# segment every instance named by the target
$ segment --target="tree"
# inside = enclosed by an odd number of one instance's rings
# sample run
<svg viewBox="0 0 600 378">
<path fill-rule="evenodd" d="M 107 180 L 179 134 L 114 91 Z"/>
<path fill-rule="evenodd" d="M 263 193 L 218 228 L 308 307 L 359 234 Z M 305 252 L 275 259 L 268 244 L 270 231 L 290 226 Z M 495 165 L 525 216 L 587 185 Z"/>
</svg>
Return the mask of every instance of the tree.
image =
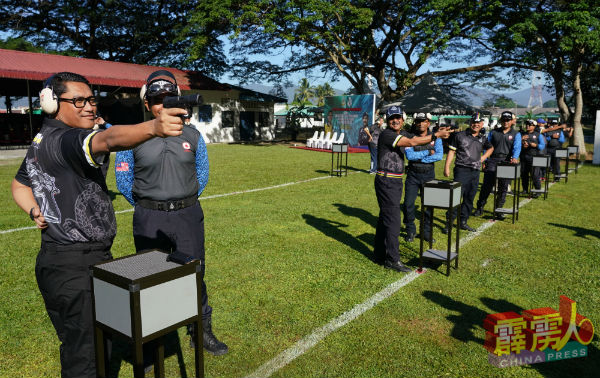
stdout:
<svg viewBox="0 0 600 378">
<path fill-rule="evenodd" d="M 231 25 L 232 33 L 234 74 L 242 80 L 255 81 L 267 78 L 276 79 L 294 72 L 304 71 L 345 77 L 359 94 L 364 92 L 363 85 L 370 75 L 375 79 L 383 99 L 389 101 L 399 98 L 425 75 L 419 72 L 428 61 L 449 56 L 466 64 L 459 68 L 429 72 L 433 76 L 472 72 L 506 65 L 503 60 L 468 66 L 484 55 L 472 53 L 460 54 L 473 38 L 481 33 L 481 20 L 495 16 L 500 4 L 497 0 L 413 0 L 407 1 L 371 0 L 258 0 L 251 2 L 236 0 L 205 0 L 196 10 L 193 19 Z M 255 57 L 268 53 L 278 57 L 284 53 L 289 56 L 280 65 L 273 59 L 258 61 Z M 469 49 L 482 51 L 483 47 L 472 44 Z M 204 41 L 194 41 L 199 46 L 203 46 Z M 228 11 L 221 11 L 221 7 L 227 7 Z"/>
<path fill-rule="evenodd" d="M 586 153 L 581 122 L 584 103 L 581 83 L 586 71 L 594 65 L 584 64 L 592 56 L 596 56 L 600 51 L 600 0 L 527 0 L 506 1 L 506 11 L 503 15 L 502 23 L 495 29 L 496 33 L 493 40 L 497 58 L 510 56 L 533 69 L 542 71 L 552 77 L 557 104 L 562 118 L 574 126 L 574 143 L 579 146 L 579 151 L 582 156 Z M 574 96 L 574 110 L 568 107 L 566 97 L 566 92 L 572 92 Z"/>
<path fill-rule="evenodd" d="M 139 1 L 130 0 L 116 1 L 93 0 L 81 2 L 75 2 L 66 0 L 30 1 L 0 0 L 0 22 L 11 37 L 21 38 L 25 41 L 48 52 L 59 51 L 82 57 L 140 64 L 165 65 L 204 71 L 217 77 L 225 72 L 228 61 L 222 52 L 223 44 L 218 38 L 222 31 L 217 25 L 203 25 L 195 24 L 192 28 L 188 22 L 192 11 L 199 1 L 164 0 L 160 1 L 147 0 Z M 190 38 L 204 41 L 202 49 L 191 45 Z"/>
<path fill-rule="evenodd" d="M 310 84 L 307 78 L 302 78 L 297 89 L 296 88 L 294 99 L 292 104 L 300 106 L 307 105 L 312 105 L 310 100 L 314 95 L 314 88 Z"/>
<path fill-rule="evenodd" d="M 516 108 L 517 104 L 511 99 L 503 95 L 499 96 L 495 99 L 495 106 L 496 106 L 500 108 Z"/>
<path fill-rule="evenodd" d="M 326 84 L 319 85 L 314 88 L 314 95 L 316 99 L 317 105 L 318 106 L 324 106 L 325 102 L 325 97 L 329 96 L 333 96 L 335 95 L 335 91 L 333 87 L 328 83 L 324 83 Z"/>
</svg>

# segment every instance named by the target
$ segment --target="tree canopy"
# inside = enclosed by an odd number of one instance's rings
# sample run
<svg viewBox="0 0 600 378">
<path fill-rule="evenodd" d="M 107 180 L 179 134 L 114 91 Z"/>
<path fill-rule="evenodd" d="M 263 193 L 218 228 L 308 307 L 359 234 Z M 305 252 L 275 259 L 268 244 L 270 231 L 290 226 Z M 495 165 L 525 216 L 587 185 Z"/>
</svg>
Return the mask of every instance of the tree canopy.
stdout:
<svg viewBox="0 0 600 378">
<path fill-rule="evenodd" d="M 379 91 L 386 100 L 398 99 L 425 74 L 422 70 L 427 62 L 448 57 L 463 63 L 461 67 L 429 72 L 434 76 L 438 76 L 484 70 L 507 65 L 502 61 L 480 62 L 485 55 L 474 39 L 482 33 L 482 20 L 492 19 L 501 4 L 498 0 L 413 0 L 400 2 L 385 0 L 257 0 L 252 2 L 231 0 L 205 0 L 196 10 L 192 22 L 230 24 L 232 32 L 232 70 L 238 78 L 248 81 L 277 80 L 293 72 L 305 71 L 346 78 L 358 93 L 362 93 L 365 82 L 370 74 L 376 81 Z M 273 59 L 285 55 L 283 61 Z M 201 48 L 204 41 L 195 42 Z M 261 57 L 266 54 L 272 54 L 266 59 Z"/>
<path fill-rule="evenodd" d="M 82 57 L 142 64 L 163 65 L 200 70 L 218 76 L 224 73 L 227 67 L 222 43 L 218 38 L 223 31 L 211 23 L 206 30 L 195 25 L 191 27 L 188 21 L 192 10 L 198 5 L 199 1 L 164 0 L 160 1 L 146 0 L 139 1 L 127 0 L 118 1 L 106 0 L 95 0 L 76 2 L 66 0 L 28 1 L 0 0 L 0 22 L 11 37 L 20 38 L 45 51 L 59 51 Z M 203 48 L 192 48 L 191 39 L 203 40 Z"/>
</svg>

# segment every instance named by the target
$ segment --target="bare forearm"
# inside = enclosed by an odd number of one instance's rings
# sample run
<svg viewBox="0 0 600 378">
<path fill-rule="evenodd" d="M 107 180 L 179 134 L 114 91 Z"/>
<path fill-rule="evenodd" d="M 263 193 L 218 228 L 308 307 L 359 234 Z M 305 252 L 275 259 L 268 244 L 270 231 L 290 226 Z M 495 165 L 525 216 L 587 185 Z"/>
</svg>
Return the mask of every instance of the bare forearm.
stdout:
<svg viewBox="0 0 600 378">
<path fill-rule="evenodd" d="M 92 150 L 94 154 L 109 153 L 107 152 L 126 150 L 134 147 L 154 137 L 153 130 L 154 132 L 153 120 L 136 125 L 126 126 L 114 126 L 97 134 L 92 140 Z"/>
<path fill-rule="evenodd" d="M 38 206 L 34 196 L 31 188 L 18 182 L 16 179 L 13 179 L 11 186 L 11 190 L 13 198 L 16 204 L 24 211 L 28 214 L 32 207 Z"/>
</svg>

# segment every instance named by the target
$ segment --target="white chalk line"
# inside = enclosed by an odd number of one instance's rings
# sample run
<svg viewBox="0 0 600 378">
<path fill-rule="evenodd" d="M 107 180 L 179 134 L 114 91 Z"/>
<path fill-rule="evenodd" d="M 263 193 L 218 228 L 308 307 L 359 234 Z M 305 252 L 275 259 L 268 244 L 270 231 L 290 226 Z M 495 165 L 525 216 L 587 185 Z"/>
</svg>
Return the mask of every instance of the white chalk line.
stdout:
<svg viewBox="0 0 600 378">
<path fill-rule="evenodd" d="M 211 199 L 230 196 L 243 194 L 276 189 L 299 184 L 309 182 L 336 177 L 337 176 L 321 176 L 319 177 L 311 178 L 294 182 L 285 183 L 277 185 L 267 187 L 244 190 L 227 193 L 201 197 L 199 198 L 201 201 Z M 24 227 L 5 230 L 1 230 L 0 234 L 5 234 L 20 231 L 26 230 L 37 229 L 37 226 L 32 226 L 28 227 Z M 121 214 L 131 212 L 133 212 L 133 208 L 123 210 L 117 211 L 116 210 L 115 214 Z M 354 172 L 349 172 L 349 174 L 360 173 L 363 171 L 356 171 Z"/>
<path fill-rule="evenodd" d="M 394 294 L 400 289 L 420 276 L 415 270 L 395 282 L 391 284 L 362 303 L 332 320 L 324 326 L 316 329 L 310 334 L 262 365 L 252 373 L 244 378 L 266 378 L 306 352 L 330 334 L 358 317 L 375 306 L 380 302 L 388 298 Z M 459 244 L 461 247 L 477 237 L 483 232 L 493 226 L 496 222 L 490 221 L 482 223 L 475 231 L 460 239 Z M 519 208 L 531 202 L 531 198 L 519 202 Z M 488 264 L 484 261 L 484 267 Z"/>
</svg>

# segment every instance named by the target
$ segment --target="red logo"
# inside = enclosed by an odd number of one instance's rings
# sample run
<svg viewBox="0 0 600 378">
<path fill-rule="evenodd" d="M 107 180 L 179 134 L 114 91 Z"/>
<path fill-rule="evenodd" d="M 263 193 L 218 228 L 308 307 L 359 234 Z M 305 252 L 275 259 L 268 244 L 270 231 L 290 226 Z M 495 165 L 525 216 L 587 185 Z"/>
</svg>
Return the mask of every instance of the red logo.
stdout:
<svg viewBox="0 0 600 378">
<path fill-rule="evenodd" d="M 121 162 L 117 164 L 116 169 L 117 172 L 125 172 L 129 171 L 129 167 L 127 162 Z"/>
<path fill-rule="evenodd" d="M 187 151 L 190 151 L 191 149 L 191 145 L 187 142 L 183 142 L 182 145 L 183 149 Z"/>
</svg>

